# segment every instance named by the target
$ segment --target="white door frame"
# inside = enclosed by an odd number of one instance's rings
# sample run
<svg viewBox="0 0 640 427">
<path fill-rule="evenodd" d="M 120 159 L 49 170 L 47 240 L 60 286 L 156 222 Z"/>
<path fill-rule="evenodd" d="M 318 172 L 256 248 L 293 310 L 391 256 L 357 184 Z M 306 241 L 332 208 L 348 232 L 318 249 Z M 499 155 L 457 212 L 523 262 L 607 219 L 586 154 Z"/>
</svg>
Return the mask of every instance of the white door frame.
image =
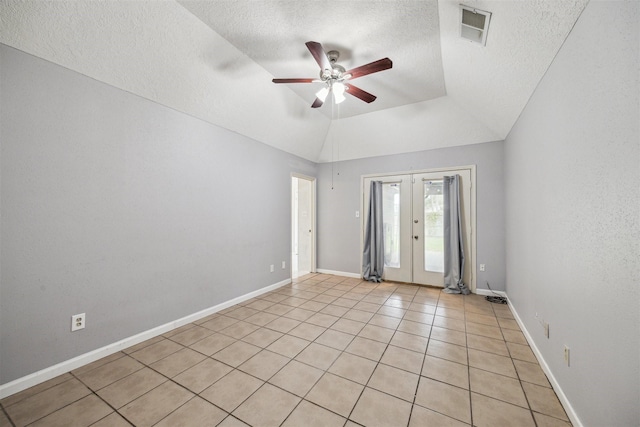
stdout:
<svg viewBox="0 0 640 427">
<path fill-rule="evenodd" d="M 471 174 L 471 206 L 470 210 L 471 232 L 471 244 L 470 242 L 471 254 L 470 260 L 471 266 L 471 283 L 468 285 L 471 292 L 475 293 L 477 281 L 476 268 L 477 248 L 476 229 L 477 225 L 476 204 L 476 165 L 468 165 L 464 166 L 459 166 L 397 172 L 392 172 L 378 173 L 362 175 L 360 185 L 361 190 L 360 199 L 361 224 L 360 225 L 360 259 L 362 256 L 364 245 L 364 230 L 366 218 L 366 207 L 364 206 L 365 194 L 364 182 L 366 178 L 380 177 L 400 175 L 408 175 L 439 172 L 452 173 L 462 170 L 470 170 Z M 363 275 L 362 264 L 361 262 L 360 277 Z"/>
<path fill-rule="evenodd" d="M 290 182 L 290 195 L 292 192 L 292 179 L 296 178 L 305 180 L 311 182 L 311 192 L 310 196 L 311 200 L 311 216 L 310 220 L 311 226 L 311 254 L 310 273 L 316 273 L 316 231 L 317 227 L 316 204 L 316 186 L 317 178 L 293 172 L 292 171 Z M 293 215 L 293 206 L 295 202 L 292 196 L 291 198 L 291 208 L 290 210 L 291 214 L 290 229 L 293 234 L 293 226 L 294 222 Z M 290 256 L 289 263 L 289 269 L 291 278 L 293 273 L 292 268 L 292 259 Z M 291 246 L 289 252 L 293 255 L 293 247 Z M 291 244 L 292 238 L 289 239 Z"/>
</svg>

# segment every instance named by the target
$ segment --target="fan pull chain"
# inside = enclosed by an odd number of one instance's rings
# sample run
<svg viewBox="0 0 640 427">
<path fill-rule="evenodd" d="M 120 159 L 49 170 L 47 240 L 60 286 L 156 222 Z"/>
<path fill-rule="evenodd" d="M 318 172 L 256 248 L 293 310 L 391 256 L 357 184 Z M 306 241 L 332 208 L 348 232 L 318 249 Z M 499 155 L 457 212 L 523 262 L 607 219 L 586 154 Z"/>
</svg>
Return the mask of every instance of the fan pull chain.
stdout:
<svg viewBox="0 0 640 427">
<path fill-rule="evenodd" d="M 334 165 L 336 164 L 336 160 L 333 154 L 333 146 L 335 143 L 335 138 L 332 131 L 331 126 L 333 125 L 333 121 L 336 102 L 332 102 L 331 105 L 331 122 L 329 125 L 329 130 L 331 133 L 331 189 L 333 190 Z"/>
</svg>

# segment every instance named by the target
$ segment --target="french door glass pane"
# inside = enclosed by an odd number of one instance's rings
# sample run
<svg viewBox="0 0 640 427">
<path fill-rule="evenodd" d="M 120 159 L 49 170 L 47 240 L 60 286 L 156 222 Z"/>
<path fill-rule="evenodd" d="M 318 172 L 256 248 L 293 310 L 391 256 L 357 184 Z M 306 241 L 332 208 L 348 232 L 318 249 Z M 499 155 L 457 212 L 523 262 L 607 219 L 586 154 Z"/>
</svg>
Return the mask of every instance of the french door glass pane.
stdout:
<svg viewBox="0 0 640 427">
<path fill-rule="evenodd" d="M 385 267 L 396 268 L 400 268 L 400 184 L 383 184 L 383 216 L 384 238 L 384 254 Z"/>
<path fill-rule="evenodd" d="M 444 204 L 443 195 L 443 180 L 424 181 L 424 267 L 425 271 L 440 272 L 444 272 L 444 254 L 443 223 Z"/>
</svg>

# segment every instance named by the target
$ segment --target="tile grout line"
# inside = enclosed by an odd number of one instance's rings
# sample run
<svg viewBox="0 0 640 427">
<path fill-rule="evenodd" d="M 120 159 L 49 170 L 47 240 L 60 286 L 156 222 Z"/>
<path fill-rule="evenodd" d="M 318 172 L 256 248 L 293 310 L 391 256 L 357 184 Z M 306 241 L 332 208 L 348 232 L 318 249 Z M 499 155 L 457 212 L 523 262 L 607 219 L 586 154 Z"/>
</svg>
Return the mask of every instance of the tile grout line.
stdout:
<svg viewBox="0 0 640 427">
<path fill-rule="evenodd" d="M 232 416 L 237 419 L 238 418 L 232 415 L 235 410 L 237 409 L 252 396 L 266 384 L 268 384 L 281 390 L 285 392 L 293 395 L 297 397 L 299 397 L 293 393 L 292 393 L 289 391 L 281 388 L 276 385 L 269 382 L 270 379 L 272 378 L 286 366 L 288 365 L 288 363 L 283 366 L 275 373 L 270 377 L 266 381 L 256 377 L 249 373 L 247 373 L 237 368 L 243 364 L 241 364 L 237 367 L 234 368 L 234 370 L 239 370 L 244 373 L 258 379 L 258 380 L 263 381 L 263 384 L 240 403 L 230 412 L 224 411 L 226 412 L 230 415 L 228 416 Z M 328 369 L 324 371 L 323 375 L 318 378 L 314 384 L 305 395 L 305 396 L 300 399 L 300 400 L 283 421 L 283 424 L 286 420 L 295 410 L 305 398 L 311 390 L 320 380 L 324 375 L 324 374 L 328 372 L 329 367 Z M 314 340 L 314 341 L 311 341 L 292 358 L 290 358 L 290 361 L 296 360 L 295 357 L 301 353 L 313 343 L 315 342 L 315 339 Z M 293 337 L 302 339 L 306 341 L 309 341 L 302 338 L 291 335 L 290 336 L 288 332 L 283 334 L 284 337 L 285 335 Z M 297 362 L 300 363 L 310 366 L 314 368 L 318 369 L 317 367 L 310 365 L 307 364 L 301 361 L 297 360 Z M 320 407 L 331 412 L 333 412 L 328 409 L 318 405 Z M 267 350 L 266 347 L 260 351 Z M 230 371 L 230 372 L 225 375 L 225 376 L 232 372 L 234 371 Z M 280 317 L 284 317 L 284 313 L 283 315 L 279 316 Z M 325 330 L 328 330 L 330 328 L 325 328 Z M 242 339 L 237 339 L 237 341 L 240 341 Z M 247 359 L 247 361 L 251 359 L 253 356 L 251 358 Z M 297 307 L 292 308 L 295 310 Z M 320 311 L 318 311 L 314 313 L 318 313 Z M 304 323 L 306 322 L 302 322 L 300 324 Z M 315 338 L 316 339 L 319 337 L 319 336 Z M 317 343 L 320 345 L 323 345 L 321 344 Z M 222 379 L 221 377 L 218 381 L 221 379 Z M 215 384 L 217 381 L 213 383 Z M 293 319 L 296 320 L 298 319 Z M 314 402 L 309 402 L 312 403 Z"/>
<path fill-rule="evenodd" d="M 512 364 L 521 389 L 528 407 L 530 416 L 533 421 L 535 427 L 537 427 L 538 424 L 533 413 L 533 410 L 529 401 L 529 399 L 524 389 L 520 375 L 515 365 L 514 360 L 512 356 L 511 351 L 507 345 L 507 352 L 508 350 L 510 360 Z M 500 332 L 506 345 L 506 339 L 504 336 L 503 329 L 498 320 L 499 329 L 500 327 Z M 492 305 L 492 309 L 497 320 L 497 313 Z"/>
<path fill-rule="evenodd" d="M 354 335 L 354 336 L 349 343 L 344 349 L 340 351 L 340 353 L 329 366 L 328 368 L 324 370 L 323 374 L 318 378 L 312 387 L 309 388 L 309 389 L 301 401 L 306 400 L 306 396 L 308 396 L 316 385 L 317 385 L 324 376 L 328 373 L 335 375 L 335 374 L 329 372 L 329 371 L 331 368 L 340 357 L 346 352 L 346 348 L 353 342 L 358 335 Z M 366 385 L 365 385 L 359 396 L 356 400 L 352 409 L 348 416 L 342 418 L 345 418 L 345 422 L 344 425 L 345 425 L 351 421 L 350 418 L 351 413 L 357 404 L 363 392 Z M 318 406 L 319 407 L 329 411 L 338 415 L 342 417 L 342 415 L 335 412 L 328 408 L 323 407 L 325 406 L 318 405 L 318 404 L 307 400 L 309 402 Z M 342 319 L 344 315 L 345 314 L 354 309 L 352 306 L 348 311 L 343 314 L 339 319 Z M 346 380 L 351 381 L 349 379 L 336 375 L 337 376 Z M 329 327 L 324 330 L 328 330 L 331 328 Z M 373 370 L 372 373 L 369 375 L 372 376 L 373 374 Z M 335 324 L 337 321 L 333 323 Z M 341 332 L 343 331 L 339 331 L 337 332 Z M 346 354 L 350 354 L 352 353 L 348 353 Z M 357 305 L 356 303 L 354 306 L 354 308 L 356 304 Z M 330 288 L 333 289 L 333 288 L 334 287 Z M 293 412 L 294 411 L 290 412 L 293 413 Z M 322 294 L 325 292 L 321 293 Z M 342 332 L 345 333 L 347 332 Z M 305 362 L 300 362 L 303 363 Z M 290 413 L 289 416 L 291 415 Z"/>
<path fill-rule="evenodd" d="M 143 367 L 113 382 L 106 385 L 98 390 L 94 390 L 84 383 L 81 379 L 77 377 L 71 372 L 74 377 L 84 385 L 97 397 L 108 406 L 113 409 L 113 412 L 102 418 L 105 418 L 113 413 L 116 413 L 132 425 L 135 426 L 135 423 L 124 414 L 119 411 L 129 404 L 146 395 L 168 382 L 171 382 L 192 393 L 192 392 L 180 384 L 177 383 L 162 373 L 157 371 L 148 364 L 142 362 L 129 355 L 125 355 L 135 360 L 143 365 Z M 115 408 L 114 406 L 97 394 L 97 391 L 101 390 L 114 384 L 117 382 L 129 377 L 145 368 L 147 368 L 166 378 L 166 380 L 126 403 L 119 408 Z M 194 398 L 195 395 L 186 402 L 175 409 L 172 413 Z M 178 352 L 177 351 L 157 360 L 162 360 Z M 157 421 L 154 425 L 160 422 L 164 417 Z M 142 349 L 149 347 L 147 346 Z M 99 420 L 95 422 L 101 421 Z"/>
<path fill-rule="evenodd" d="M 3 404 L 0 404 L 0 409 L 6 418 L 9 422 L 12 427 L 16 427 L 16 426 L 12 419 L 7 412 Z"/>
<path fill-rule="evenodd" d="M 29 422 L 27 425 L 31 425 L 61 410 L 62 410 L 95 393 L 81 381 L 73 376 L 73 377 L 61 383 L 46 389 L 45 391 L 59 385 L 75 379 L 80 382 L 81 385 L 85 387 L 89 390 L 89 393 L 80 397 L 79 398 L 60 407 L 40 417 Z M 8 417 L 9 420 L 14 427 L 16 425 L 12 418 Z M 95 396 L 98 397 L 102 402 L 102 400 L 99 396 Z M 9 414 L 5 412 L 8 415 Z"/>
<path fill-rule="evenodd" d="M 409 418 L 407 423 L 407 427 L 410 427 L 411 419 L 413 415 L 413 411 L 416 404 L 417 396 L 421 381 L 422 375 L 424 369 L 424 365 L 431 340 L 431 335 L 433 331 L 433 323 L 435 320 L 435 312 L 437 312 L 437 304 L 440 299 L 440 294 L 438 294 L 438 298 L 436 302 L 436 309 L 434 313 L 432 323 L 430 327 L 429 334 L 424 352 L 422 365 L 420 368 L 420 372 L 418 376 L 418 380 L 416 385 L 416 389 L 414 393 L 412 405 L 410 411 Z"/>
<path fill-rule="evenodd" d="M 414 406 L 416 402 L 417 395 L 424 372 L 424 366 L 429 348 L 433 341 L 442 342 L 451 345 L 458 345 L 447 341 L 441 341 L 433 337 L 436 318 L 442 316 L 438 316 L 438 308 L 449 309 L 447 310 L 458 311 L 458 307 L 453 307 L 447 304 L 442 306 L 443 301 L 439 293 L 435 307 L 435 312 L 431 313 L 419 310 L 410 310 L 409 307 L 415 302 L 416 304 L 432 306 L 430 303 L 425 304 L 424 299 L 419 302 L 414 300 L 420 295 L 417 290 L 410 294 L 406 294 L 398 291 L 401 287 L 395 284 L 392 289 L 387 288 L 387 292 L 382 292 L 382 294 L 372 294 L 379 286 L 372 288 L 361 288 L 368 292 L 354 292 L 354 289 L 367 282 L 361 281 L 355 284 L 344 284 L 345 280 L 333 283 L 327 283 L 322 288 L 322 292 L 313 292 L 309 290 L 311 287 L 325 282 L 321 281 L 314 284 L 310 284 L 303 287 L 305 280 L 298 282 L 293 282 L 288 289 L 288 291 L 280 293 L 284 288 L 272 291 L 264 294 L 265 296 L 279 294 L 287 298 L 277 302 L 262 298 L 262 295 L 258 296 L 247 301 L 242 304 L 237 304 L 232 311 L 230 306 L 225 312 L 220 314 L 214 312 L 217 316 L 205 321 L 199 323 L 191 322 L 189 327 L 178 333 L 171 333 L 168 337 L 164 334 L 160 335 L 161 340 L 136 349 L 136 351 L 141 351 L 163 340 L 166 340 L 179 345 L 180 349 L 148 364 L 137 360 L 132 354 L 136 352 L 125 353 L 126 350 L 121 351 L 122 356 L 114 361 L 126 356 L 142 364 L 143 367 L 115 381 L 104 386 L 103 388 L 107 387 L 138 372 L 146 367 L 167 379 L 163 383 L 155 387 L 132 400 L 132 402 L 169 381 L 193 394 L 188 400 L 163 417 L 162 419 L 166 418 L 189 402 L 193 400 L 195 396 L 202 398 L 199 393 L 193 392 L 187 387 L 173 380 L 176 376 L 209 359 L 214 360 L 232 368 L 225 376 L 236 370 L 244 373 L 240 366 L 265 350 L 272 351 L 267 349 L 274 342 L 285 336 L 301 338 L 290 334 L 291 330 L 287 332 L 275 331 L 283 335 L 280 337 L 264 346 L 254 344 L 243 340 L 248 336 L 261 329 L 272 331 L 267 325 L 254 324 L 246 320 L 250 317 L 263 313 L 269 313 L 265 310 L 277 304 L 284 305 L 292 309 L 282 314 L 278 315 L 271 313 L 277 317 L 273 321 L 279 318 L 283 318 L 292 319 L 286 316 L 286 314 L 298 308 L 311 311 L 313 314 L 302 321 L 297 319 L 293 319 L 299 322 L 298 326 L 303 324 L 312 325 L 316 327 L 322 328 L 322 332 L 311 341 L 295 355 L 290 359 L 287 355 L 288 362 L 272 374 L 268 379 L 264 380 L 258 378 L 262 383 L 258 390 L 268 383 L 272 386 L 298 397 L 299 396 L 269 382 L 272 378 L 285 368 L 292 360 L 296 360 L 300 363 L 318 368 L 305 362 L 300 361 L 295 358 L 313 343 L 324 346 L 331 349 L 339 351 L 336 357 L 327 368 L 322 370 L 322 375 L 311 386 L 305 394 L 287 415 L 283 422 L 287 420 L 306 398 L 311 391 L 326 374 L 329 373 L 345 380 L 360 384 L 352 380 L 330 372 L 329 371 L 339 358 L 344 354 L 357 355 L 347 352 L 347 349 L 357 337 L 370 340 L 371 338 L 359 335 L 366 326 L 371 326 L 387 330 L 394 331 L 386 342 L 373 339 L 372 341 L 385 344 L 384 349 L 377 360 L 374 367 L 364 385 L 363 388 L 346 418 L 346 422 L 353 421 L 350 418 L 363 395 L 364 391 L 369 385 L 377 369 L 382 365 L 387 366 L 414 374 L 416 373 L 405 368 L 387 364 L 382 362 L 384 356 L 392 345 L 401 349 L 408 351 L 413 351 L 415 350 L 392 344 L 393 339 L 396 337 L 398 332 L 402 332 L 409 335 L 423 336 L 412 332 L 399 331 L 400 328 L 403 321 L 409 321 L 406 317 L 409 312 L 420 313 L 431 317 L 431 324 L 427 324 L 420 321 L 416 322 L 423 325 L 429 325 L 429 333 L 427 337 L 426 346 L 422 354 L 422 365 L 418 374 L 418 379 L 412 401 L 410 409 L 407 423 L 409 425 L 414 414 Z M 317 341 L 322 335 L 328 331 L 333 331 L 342 332 L 337 329 L 331 329 L 332 326 L 341 319 L 345 319 L 354 320 L 343 316 L 354 310 L 363 311 L 371 315 L 366 322 L 361 322 L 363 325 L 359 330 L 357 334 L 347 333 L 353 336 L 345 346 L 339 345 L 343 348 L 338 348 L 323 344 Z M 152 364 L 165 359 L 185 349 L 189 349 L 198 353 L 204 356 L 203 360 L 187 368 L 185 368 L 171 378 L 151 366 Z M 212 357 L 217 353 L 223 350 L 236 342 L 241 342 L 253 345 L 259 348 L 258 352 L 242 362 L 236 368 Z M 215 334 L 218 334 L 235 340 L 227 345 L 217 350 L 210 355 L 191 348 L 191 346 Z M 469 335 L 476 335 L 468 332 L 466 327 L 469 320 L 467 310 L 469 303 L 465 297 L 462 307 L 464 327 L 465 341 L 464 347 L 466 351 L 467 369 L 467 375 L 469 379 L 469 399 L 471 415 L 471 421 L 473 424 L 473 409 L 471 403 L 471 392 L 470 376 L 471 362 L 469 352 Z M 212 333 L 195 341 L 187 345 L 174 341 L 174 337 L 183 332 L 187 332 L 197 326 L 207 329 Z M 257 328 L 239 338 L 227 335 L 222 331 L 240 322 L 244 322 Z M 235 322 L 217 331 L 201 326 L 201 324 L 219 317 L 223 317 L 234 320 Z M 110 404 L 101 398 L 94 390 L 90 388 L 74 373 L 70 371 L 70 376 L 75 379 L 88 388 L 91 393 L 54 411 L 50 414 L 45 415 L 45 417 L 50 415 L 92 394 L 96 396 L 116 413 L 128 420 Z M 515 365 L 514 359 L 511 356 L 511 349 L 507 347 L 507 350 L 511 364 L 514 369 L 521 388 L 526 400 L 530 414 L 533 419 L 534 425 L 537 425 L 529 400 L 523 387 L 523 381 Z M 337 320 L 327 326 L 311 323 L 307 321 L 318 314 L 322 314 L 335 317 Z M 375 316 L 386 316 L 398 320 L 397 325 L 393 328 L 379 325 L 372 322 Z M 386 304 L 391 300 L 393 295 L 399 295 L 402 302 L 402 297 L 411 297 L 406 309 L 405 309 Z M 252 310 L 255 312 L 241 318 L 236 318 L 228 315 L 241 308 Z M 391 316 L 385 313 L 379 313 L 385 307 L 404 311 L 401 317 Z M 492 306 L 493 317 L 498 323 L 498 328 L 502 337 L 501 342 L 506 344 L 512 341 L 507 341 L 504 335 L 502 326 L 498 320 L 498 315 Z M 331 305 L 346 310 L 340 315 L 325 313 L 322 311 Z M 289 298 L 295 298 L 306 301 L 293 306 L 280 303 Z M 361 310 L 367 306 L 356 308 L 360 303 L 376 304 L 377 308 L 375 312 L 367 310 Z M 259 300 L 269 302 L 268 306 L 259 309 L 255 309 L 248 306 L 255 303 Z M 333 303 L 340 298 L 356 302 L 348 307 Z M 315 309 L 300 308 L 301 306 L 309 302 L 314 302 L 319 304 Z M 330 302 L 314 300 L 323 295 L 334 299 Z M 256 390 L 233 409 L 235 410 L 243 404 L 248 399 L 255 394 Z M 12 425 L 15 425 L 9 416 L 4 405 L 0 405 Z M 342 292 L 342 296 L 338 296 L 325 293 L 333 290 L 337 293 Z M 397 398 L 397 396 L 381 390 L 375 389 L 383 394 Z M 502 375 L 500 373 L 480 368 L 475 368 L 497 375 Z M 450 360 L 437 355 L 432 357 L 456 363 L 456 361 Z M 439 326 L 440 329 L 445 329 L 448 331 L 457 331 L 457 329 Z M 108 362 L 85 372 L 88 373 L 105 365 L 112 362 Z M 487 395 L 486 397 L 513 405 L 511 402 L 507 402 Z M 226 414 L 225 419 L 230 416 L 236 417 L 231 415 L 233 411 L 229 412 L 220 408 Z M 59 385 L 59 383 L 38 392 L 34 396 L 42 392 Z M 319 404 L 318 406 L 334 414 L 335 412 Z M 205 390 L 223 378 L 224 376 L 211 383 Z M 13 403 L 18 403 L 32 396 L 28 396 Z M 484 339 L 492 339 L 484 335 L 477 335 Z M 335 287 L 342 285 L 344 287 L 336 291 Z M 474 349 L 480 352 L 485 352 L 485 349 Z M 453 385 L 446 382 L 434 380 L 449 385 Z M 209 403 L 218 408 L 215 404 L 204 399 Z M 479 325 L 488 326 L 483 323 L 479 323 Z M 495 354 L 490 351 L 486 351 L 486 353 Z M 404 398 L 398 398 L 403 401 L 407 401 Z M 256 378 L 253 374 L 247 373 L 249 375 Z M 455 319 L 447 316 L 444 318 Z M 307 400 L 308 403 L 316 404 Z M 348 286 L 349 290 L 343 288 Z M 319 309 L 320 303 L 323 307 Z M 330 284 L 332 287 L 325 287 Z M 299 296 L 304 292 L 304 296 Z M 351 294 L 345 298 L 346 294 Z M 371 297 L 368 301 L 365 299 Z M 299 301 L 290 301 L 296 303 Z M 550 415 L 548 415 L 553 418 L 557 418 Z M 384 301 L 380 300 L 384 297 Z M 418 286 L 411 286 L 415 288 Z M 487 314 L 477 313 L 483 315 Z"/>
<path fill-rule="evenodd" d="M 325 371 L 321 377 L 314 384 L 305 395 L 305 397 L 309 394 L 315 385 L 323 378 L 325 374 L 330 373 L 329 371 L 331 368 L 335 363 L 342 355 L 346 353 L 346 350 L 348 347 L 359 335 L 356 334 L 352 339 L 349 344 L 345 347 L 331 364 Z M 368 378 L 367 383 L 364 384 L 363 388 L 355 402 L 349 413 L 345 418 L 345 425 L 350 421 L 354 422 L 350 419 L 351 415 L 362 395 L 366 387 L 379 363 L 378 361 L 375 368 L 372 371 Z M 330 374 L 335 375 L 348 381 L 353 381 L 351 380 L 343 377 L 332 373 Z M 349 308 L 349 309 L 345 314 L 354 309 L 355 305 L 357 305 L 356 303 L 353 307 Z M 335 413 L 327 408 L 322 407 L 323 406 L 317 405 L 323 408 L 332 412 Z M 360 332 L 364 329 L 364 325 L 362 329 L 361 327 Z M 386 300 L 385 298 L 385 303 L 389 298 L 388 296 Z M 339 318 L 341 319 L 344 318 L 344 315 Z M 367 295 L 371 292 L 368 292 L 368 293 L 364 295 Z M 365 323 L 365 327 L 367 324 L 369 323 Z M 384 303 L 380 305 L 384 305 Z M 346 354 L 350 354 L 352 353 L 348 353 Z M 380 357 L 382 358 L 382 354 Z M 329 329 L 328 327 L 327 330 Z M 386 347 L 385 350 L 386 352 Z"/>
<path fill-rule="evenodd" d="M 533 413 L 533 411 L 527 395 L 522 384 L 522 379 L 521 381 L 520 374 L 515 365 L 513 356 L 507 344 L 507 350 L 509 354 L 509 357 L 516 373 L 516 376 L 528 407 L 531 418 L 535 426 L 537 427 L 538 424 Z M 504 336 L 503 329 L 498 320 L 498 324 L 500 328 L 500 332 L 506 345 L 507 340 Z M 498 316 L 493 306 L 492 308 L 497 320 Z"/>
<path fill-rule="evenodd" d="M 355 408 L 362 397 L 367 386 L 379 365 L 380 365 L 382 359 L 388 348 L 389 344 L 388 342 L 385 348 L 380 357 L 376 363 L 376 365 L 369 376 L 366 383 L 365 383 L 363 388 L 346 418 L 351 421 L 351 417 Z M 385 302 L 389 300 L 390 296 L 385 300 Z M 383 303 L 381 307 L 385 304 Z M 403 316 L 404 319 L 404 313 Z M 395 336 L 395 330 L 394 333 Z"/>
<path fill-rule="evenodd" d="M 469 353 L 468 341 L 467 324 L 466 299 L 464 302 L 465 304 L 464 311 L 465 343 L 467 358 L 467 366 L 469 390 L 469 401 L 470 419 L 470 423 L 472 427 L 474 425 L 473 408 L 472 392 L 471 381 L 471 363 Z"/>
<path fill-rule="evenodd" d="M 355 423 L 355 421 L 354 421 L 350 418 L 361 397 L 368 385 L 375 371 L 380 364 L 382 362 L 380 362 L 383 356 L 388 348 L 393 337 L 393 334 L 386 346 L 384 351 L 382 353 L 379 360 L 376 363 L 376 365 L 369 376 L 366 383 L 363 386 L 363 388 L 346 418 L 346 420 L 345 424 L 350 421 Z M 340 353 L 332 363 L 325 371 L 322 377 L 320 377 L 316 383 L 315 382 L 314 387 L 326 373 L 331 373 L 332 375 L 336 375 L 337 377 L 342 378 L 348 381 L 355 382 L 353 383 L 360 384 L 352 380 L 330 372 L 329 371 L 331 368 L 340 357 L 341 355 L 346 353 L 349 354 L 353 355 L 352 353 L 348 353 L 346 352 L 346 348 L 348 348 L 348 344 Z M 374 314 L 378 314 L 379 309 L 374 313 L 372 313 L 372 315 L 367 322 L 363 322 L 365 326 L 362 327 L 359 332 L 361 332 L 363 328 L 370 324 L 369 321 L 376 315 Z M 352 307 L 339 318 L 344 318 L 344 314 L 345 314 L 352 310 L 358 310 L 354 307 L 359 304 L 356 304 Z M 381 309 L 384 305 L 385 303 L 386 302 L 390 299 L 392 294 L 385 299 L 385 301 L 381 304 L 379 304 Z M 361 299 L 358 301 L 363 301 L 363 299 L 367 297 L 366 296 L 370 294 L 371 291 L 367 293 L 362 295 L 366 295 Z M 354 338 L 351 340 L 350 345 L 355 339 L 357 337 L 361 335 L 354 335 Z M 327 408 L 320 406 L 321 407 L 334 413 L 336 413 Z M 309 394 L 313 388 L 313 386 L 305 396 Z M 397 327 L 394 331 L 394 336 L 397 329 Z M 362 357 L 360 356 L 354 355 L 354 356 L 358 357 Z M 379 342 L 380 341 L 372 340 L 373 341 Z M 376 289 L 377 288 L 372 288 L 372 290 Z M 327 330 L 330 328 L 326 328 Z"/>
</svg>

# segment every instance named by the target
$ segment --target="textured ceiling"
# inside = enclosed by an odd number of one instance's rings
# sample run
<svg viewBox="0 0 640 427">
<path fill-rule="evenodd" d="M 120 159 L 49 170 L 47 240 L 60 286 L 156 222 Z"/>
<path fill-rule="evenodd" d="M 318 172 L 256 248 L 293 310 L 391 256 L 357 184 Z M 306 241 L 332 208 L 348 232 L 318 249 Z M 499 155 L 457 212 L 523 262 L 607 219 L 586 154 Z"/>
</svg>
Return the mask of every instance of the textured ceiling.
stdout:
<svg viewBox="0 0 640 427">
<path fill-rule="evenodd" d="M 327 0 L 323 1 L 236 1 L 179 0 L 181 4 L 197 17 L 274 76 L 286 78 L 293 77 L 318 78 L 320 69 L 304 44 L 308 41 L 319 41 L 327 52 L 334 49 L 341 53 L 337 62 L 348 70 L 388 56 L 395 63 L 392 69 L 363 77 L 352 82 L 357 86 L 376 95 L 378 99 L 370 105 L 352 98 L 340 106 L 340 118 L 347 117 L 432 99 L 446 95 L 441 56 L 437 1 L 368 2 Z M 310 105 L 315 98 L 315 93 L 324 85 L 317 84 L 292 84 L 288 86 Z M 321 108 L 323 113 L 331 118 L 332 108 Z"/>
<path fill-rule="evenodd" d="M 459 1 L 447 0 L 310 1 L 306 0 L 127 1 L 121 0 L 86 1 L 0 0 L 0 42 L 96 79 L 313 161 L 332 161 L 501 140 L 505 138 L 582 11 L 588 0 L 469 0 L 462 3 L 492 12 L 486 48 L 459 38 Z M 335 107 L 328 103 L 318 110 L 309 108 L 317 88 L 314 84 L 276 85 L 270 82 L 273 77 L 316 77 L 319 68 L 303 44 L 310 39 L 342 53 L 339 62 L 348 69 L 386 56 L 393 60 L 393 69 L 362 77 L 353 83 L 379 97 L 370 105 L 352 97 Z"/>
</svg>

